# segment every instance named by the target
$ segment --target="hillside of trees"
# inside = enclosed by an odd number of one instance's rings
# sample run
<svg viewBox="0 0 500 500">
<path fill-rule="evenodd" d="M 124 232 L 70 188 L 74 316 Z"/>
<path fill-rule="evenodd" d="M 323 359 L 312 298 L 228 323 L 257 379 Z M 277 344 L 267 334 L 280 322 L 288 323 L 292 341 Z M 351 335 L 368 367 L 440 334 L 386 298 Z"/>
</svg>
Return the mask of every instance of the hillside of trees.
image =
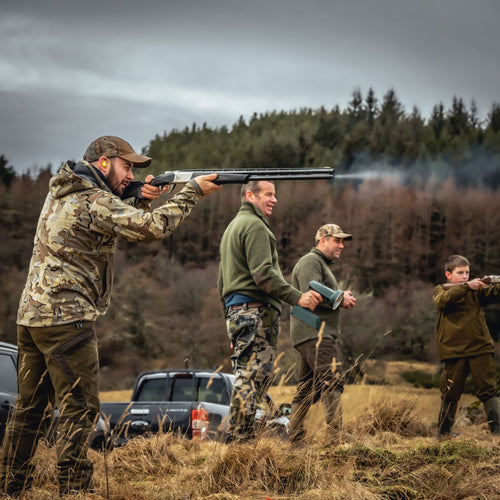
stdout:
<svg viewBox="0 0 500 500">
<path fill-rule="evenodd" d="M 277 184 L 278 203 L 269 222 L 279 241 L 280 266 L 288 278 L 297 259 L 311 248 L 315 231 L 323 223 L 336 222 L 354 237 L 333 269 L 343 288 L 352 290 L 359 300 L 355 309 L 343 313 L 343 336 L 349 355 L 361 365 L 367 358 L 437 360 L 434 343 L 435 313 L 431 297 L 433 287 L 444 280 L 443 263 L 448 254 L 460 253 L 470 258 L 472 275 L 500 274 L 500 104 L 493 104 L 486 119 L 481 121 L 473 101 L 468 107 L 456 96 L 448 109 L 438 103 L 427 120 L 415 109 L 407 113 L 391 88 L 379 102 L 371 90 L 364 97 L 356 89 L 347 108 L 272 112 L 253 116 L 248 123 L 242 118 L 231 127 L 212 129 L 204 125 L 166 132 L 153 138 L 144 152 L 153 157 L 152 174 L 178 169 L 335 166 L 337 181 L 282 181 Z M 230 348 L 215 287 L 218 263 L 218 244 L 223 231 L 240 206 L 238 186 L 225 186 L 222 191 L 202 200 L 173 236 L 163 241 L 144 244 L 120 242 L 116 262 L 117 270 L 111 307 L 107 315 L 98 321 L 103 389 L 129 387 L 136 374 L 145 368 L 191 366 L 230 369 Z M 5 157 L 0 156 L 0 318 L 0 340 L 15 342 L 15 320 L 17 305 L 27 272 L 36 224 L 52 171 L 51 165 L 35 176 L 17 176 Z M 296 360 L 288 335 L 289 308 L 284 311 L 280 344 L 280 366 L 285 374 Z M 493 335 L 497 340 L 500 327 L 500 307 L 489 307 L 487 317 Z"/>
</svg>

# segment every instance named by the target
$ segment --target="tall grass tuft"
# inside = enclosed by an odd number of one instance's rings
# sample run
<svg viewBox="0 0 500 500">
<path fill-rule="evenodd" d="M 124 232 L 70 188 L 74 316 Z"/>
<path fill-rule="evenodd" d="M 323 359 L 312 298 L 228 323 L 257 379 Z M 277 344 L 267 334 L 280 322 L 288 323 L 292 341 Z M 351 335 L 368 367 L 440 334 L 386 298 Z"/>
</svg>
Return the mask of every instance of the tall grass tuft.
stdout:
<svg viewBox="0 0 500 500">
<path fill-rule="evenodd" d="M 362 433 L 373 435 L 383 432 L 389 432 L 408 437 L 417 436 L 429 436 L 432 432 L 417 416 L 414 412 L 414 409 L 417 401 L 406 398 L 396 399 L 383 397 L 371 403 L 364 414 L 359 416 L 354 426 Z"/>
</svg>

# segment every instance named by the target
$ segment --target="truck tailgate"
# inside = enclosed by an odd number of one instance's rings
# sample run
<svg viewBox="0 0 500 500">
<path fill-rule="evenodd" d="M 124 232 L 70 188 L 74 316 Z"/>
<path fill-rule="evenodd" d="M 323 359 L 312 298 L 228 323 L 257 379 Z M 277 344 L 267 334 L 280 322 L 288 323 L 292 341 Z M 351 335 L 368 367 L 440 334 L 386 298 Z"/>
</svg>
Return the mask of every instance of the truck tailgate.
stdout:
<svg viewBox="0 0 500 500">
<path fill-rule="evenodd" d="M 191 437 L 190 421 L 192 408 L 196 408 L 196 404 L 189 402 L 140 402 L 118 403 L 101 403 L 101 413 L 105 420 L 109 420 L 113 440 L 116 444 L 120 444 L 131 438 L 149 433 L 166 432 L 174 430 L 187 438 Z"/>
</svg>

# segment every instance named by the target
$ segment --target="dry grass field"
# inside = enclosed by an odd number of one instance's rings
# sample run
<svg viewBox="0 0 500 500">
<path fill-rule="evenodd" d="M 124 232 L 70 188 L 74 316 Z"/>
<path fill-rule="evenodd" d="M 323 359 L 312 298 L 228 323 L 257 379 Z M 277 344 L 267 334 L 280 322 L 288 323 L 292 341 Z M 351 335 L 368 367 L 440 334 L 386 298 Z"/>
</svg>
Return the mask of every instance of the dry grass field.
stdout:
<svg viewBox="0 0 500 500">
<path fill-rule="evenodd" d="M 326 439 L 320 404 L 311 409 L 308 424 L 309 446 L 299 449 L 272 436 L 263 436 L 254 443 L 230 446 L 216 442 L 200 442 L 188 441 L 166 434 L 135 440 L 122 447 L 106 453 L 90 452 L 95 468 L 96 494 L 72 497 L 117 500 L 178 500 L 199 499 L 222 500 L 312 500 L 413 499 L 417 500 L 500 499 L 500 439 L 491 437 L 483 417 L 471 422 L 463 417 L 459 418 L 454 429 L 460 436 L 441 442 L 434 438 L 440 394 L 436 389 L 415 389 L 401 382 L 398 376 L 401 367 L 392 364 L 385 367 L 385 379 L 393 372 L 393 385 L 348 385 L 343 397 L 345 440 L 331 442 Z M 43 446 L 38 450 L 35 488 L 24 497 L 29 500 L 47 500 L 57 497 L 54 450 Z M 272 395 L 277 402 L 290 402 L 294 388 L 287 386 L 272 387 Z M 130 390 L 101 395 L 107 400 L 130 398 Z M 460 402 L 464 406 L 475 400 L 472 396 L 464 396 Z"/>
</svg>

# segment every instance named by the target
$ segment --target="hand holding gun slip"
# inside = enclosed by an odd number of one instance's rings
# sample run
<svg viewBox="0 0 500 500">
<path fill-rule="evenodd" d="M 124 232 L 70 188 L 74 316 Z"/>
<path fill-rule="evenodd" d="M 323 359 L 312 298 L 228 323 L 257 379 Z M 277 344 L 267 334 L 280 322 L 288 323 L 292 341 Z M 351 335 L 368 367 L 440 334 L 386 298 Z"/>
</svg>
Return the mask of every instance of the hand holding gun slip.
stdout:
<svg viewBox="0 0 500 500">
<path fill-rule="evenodd" d="M 321 283 L 312 280 L 309 284 L 309 288 L 318 292 L 333 310 L 337 309 L 342 304 L 344 297 L 343 298 L 344 292 L 341 290 L 333 290 Z M 308 310 L 302 307 L 295 305 L 291 310 L 291 314 L 300 320 L 304 322 L 313 328 L 319 331 L 321 325 L 321 321 L 319 317 Z"/>
<path fill-rule="evenodd" d="M 329 167 L 320 167 L 318 168 L 275 168 L 269 169 L 265 168 L 233 170 L 225 169 L 209 171 L 203 170 L 186 170 L 168 171 L 152 179 L 149 184 L 161 188 L 167 185 L 171 190 L 175 184 L 186 184 L 192 179 L 198 176 L 208 175 L 216 173 L 218 177 L 212 182 L 217 185 L 230 184 L 245 184 L 250 181 L 297 180 L 303 180 L 326 179 L 333 180 L 336 169 Z M 131 181 L 122 194 L 122 199 L 126 199 L 131 197 L 142 198 L 141 191 L 144 181 Z"/>
<path fill-rule="evenodd" d="M 476 283 L 480 283 L 486 286 L 493 284 L 497 284 L 500 283 L 500 275 L 488 275 L 481 278 L 476 278 L 476 279 L 464 282 L 449 283 L 445 283 L 442 285 L 444 290 L 448 290 L 455 286 L 463 284 Z"/>
</svg>

